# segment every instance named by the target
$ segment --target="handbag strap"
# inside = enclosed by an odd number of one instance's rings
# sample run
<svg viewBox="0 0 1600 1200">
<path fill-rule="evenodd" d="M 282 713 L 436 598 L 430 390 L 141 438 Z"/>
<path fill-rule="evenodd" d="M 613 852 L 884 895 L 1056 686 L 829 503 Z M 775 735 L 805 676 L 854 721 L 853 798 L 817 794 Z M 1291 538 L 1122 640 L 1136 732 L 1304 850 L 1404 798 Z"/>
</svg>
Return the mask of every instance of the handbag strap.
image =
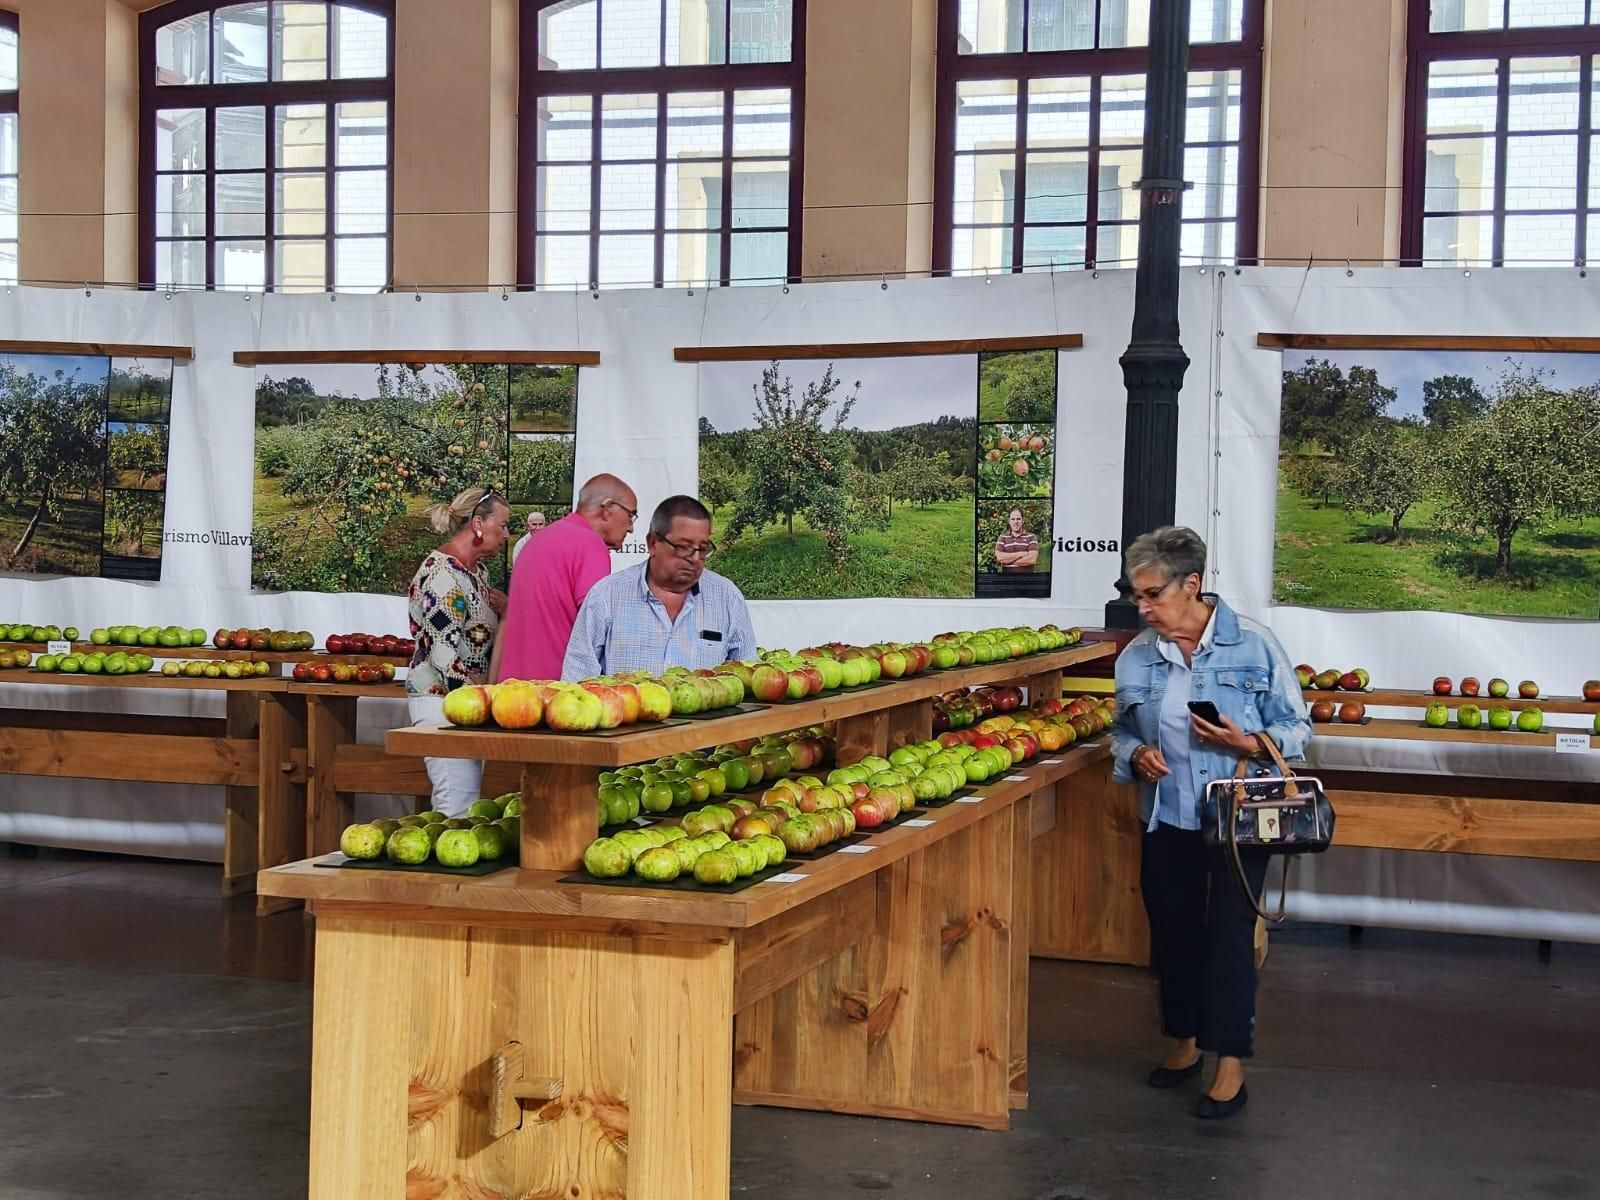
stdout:
<svg viewBox="0 0 1600 1200">
<path fill-rule="evenodd" d="M 1298 798 L 1300 791 L 1295 776 L 1282 755 L 1274 740 L 1266 732 L 1259 732 L 1253 735 L 1266 751 L 1285 781 L 1285 795 L 1292 798 Z M 1241 757 L 1239 769 L 1235 778 L 1243 778 L 1248 759 Z"/>
<path fill-rule="evenodd" d="M 1244 870 L 1237 838 L 1237 820 L 1228 820 L 1226 824 L 1225 838 L 1236 880 L 1248 903 L 1257 916 L 1275 924 L 1280 923 L 1286 918 L 1286 902 L 1291 855 L 1282 855 L 1282 878 L 1279 901 L 1276 914 L 1269 913 L 1261 905 L 1250 886 Z"/>
</svg>

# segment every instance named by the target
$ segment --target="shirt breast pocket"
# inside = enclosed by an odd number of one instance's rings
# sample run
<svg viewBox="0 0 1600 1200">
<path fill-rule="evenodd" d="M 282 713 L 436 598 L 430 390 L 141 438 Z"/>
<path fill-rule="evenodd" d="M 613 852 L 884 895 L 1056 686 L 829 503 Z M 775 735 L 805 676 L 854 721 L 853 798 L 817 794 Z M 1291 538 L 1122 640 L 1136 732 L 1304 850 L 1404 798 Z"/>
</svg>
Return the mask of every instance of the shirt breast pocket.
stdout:
<svg viewBox="0 0 1600 1200">
<path fill-rule="evenodd" d="M 1259 732 L 1266 727 L 1260 712 L 1270 693 L 1270 673 L 1263 667 L 1237 667 L 1217 670 L 1214 674 L 1216 685 L 1216 702 L 1221 712 L 1235 720 L 1245 732 Z"/>
</svg>

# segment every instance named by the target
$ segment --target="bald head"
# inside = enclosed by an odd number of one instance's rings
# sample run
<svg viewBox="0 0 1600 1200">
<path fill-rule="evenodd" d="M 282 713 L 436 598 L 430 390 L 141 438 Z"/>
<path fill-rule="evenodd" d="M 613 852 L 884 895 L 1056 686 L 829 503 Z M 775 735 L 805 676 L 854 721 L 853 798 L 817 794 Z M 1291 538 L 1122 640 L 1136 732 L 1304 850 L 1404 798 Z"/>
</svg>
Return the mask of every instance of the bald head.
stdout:
<svg viewBox="0 0 1600 1200">
<path fill-rule="evenodd" d="M 607 473 L 594 476 L 584 483 L 578 492 L 577 507 L 580 512 L 592 513 L 598 510 L 609 500 L 624 504 L 628 509 L 637 509 L 637 500 L 633 489 L 617 476 Z"/>
<path fill-rule="evenodd" d="M 580 514 L 611 549 L 618 549 L 623 545 L 637 515 L 638 501 L 632 488 L 619 478 L 611 474 L 599 474 L 586 481 L 579 490 L 577 508 Z"/>
</svg>

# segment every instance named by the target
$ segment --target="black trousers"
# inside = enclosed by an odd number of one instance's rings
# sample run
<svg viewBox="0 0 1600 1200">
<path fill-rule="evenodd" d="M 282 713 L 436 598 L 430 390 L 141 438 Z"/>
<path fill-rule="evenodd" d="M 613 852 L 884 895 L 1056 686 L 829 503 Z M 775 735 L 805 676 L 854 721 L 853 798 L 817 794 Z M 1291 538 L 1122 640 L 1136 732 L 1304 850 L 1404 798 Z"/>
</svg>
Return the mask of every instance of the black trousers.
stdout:
<svg viewBox="0 0 1600 1200">
<path fill-rule="evenodd" d="M 1159 977 L 1164 1034 L 1175 1039 L 1197 1038 L 1200 1050 L 1243 1059 L 1252 1055 L 1257 975 L 1254 956 L 1255 914 L 1245 900 L 1224 848 L 1205 845 L 1201 833 L 1162 824 L 1142 837 L 1141 887 L 1151 933 L 1152 963 Z M 1241 857 L 1246 876 L 1258 901 L 1264 884 L 1268 856 L 1246 853 Z"/>
</svg>

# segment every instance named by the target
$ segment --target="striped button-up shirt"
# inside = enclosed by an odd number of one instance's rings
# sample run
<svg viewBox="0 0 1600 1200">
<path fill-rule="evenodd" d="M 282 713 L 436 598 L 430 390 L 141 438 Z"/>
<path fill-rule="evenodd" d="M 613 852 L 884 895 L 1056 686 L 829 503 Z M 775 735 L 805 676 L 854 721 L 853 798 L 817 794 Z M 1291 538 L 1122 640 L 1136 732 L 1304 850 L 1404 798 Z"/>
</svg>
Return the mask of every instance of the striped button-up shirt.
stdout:
<svg viewBox="0 0 1600 1200">
<path fill-rule="evenodd" d="M 745 598 L 730 580 L 708 569 L 686 598 L 675 622 L 669 616 L 663 603 L 649 590 L 646 579 L 647 562 L 613 574 L 591 587 L 578 614 L 562 667 L 562 679 L 570 681 L 642 670 L 657 674 L 669 667 L 710 668 L 728 660 L 754 658 L 757 647 Z"/>
</svg>

